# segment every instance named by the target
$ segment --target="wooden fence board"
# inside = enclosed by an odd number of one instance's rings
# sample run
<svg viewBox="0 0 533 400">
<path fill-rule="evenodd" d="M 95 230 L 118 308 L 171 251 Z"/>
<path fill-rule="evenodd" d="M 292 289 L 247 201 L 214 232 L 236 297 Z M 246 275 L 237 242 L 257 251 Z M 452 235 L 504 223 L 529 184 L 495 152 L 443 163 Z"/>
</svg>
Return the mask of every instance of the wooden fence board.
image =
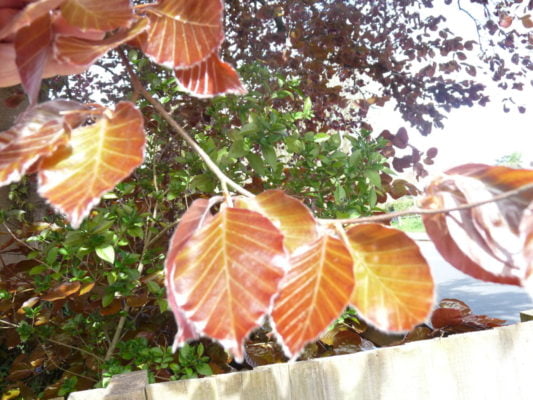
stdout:
<svg viewBox="0 0 533 400">
<path fill-rule="evenodd" d="M 502 399 L 529 400 L 533 398 L 530 382 L 530 376 L 533 369 L 533 321 L 480 332 L 469 333 L 347 355 L 318 359 L 295 363 L 279 364 L 258 368 L 252 371 L 217 375 L 213 377 L 147 385 L 145 389 L 146 400 L 311 400 L 410 400 L 414 399 L 461 400 L 498 400 Z M 112 399 L 94 391 L 95 397 L 78 397 L 78 392 L 70 396 L 71 400 L 89 400 Z M 141 399 L 124 392 L 122 399 Z"/>
</svg>

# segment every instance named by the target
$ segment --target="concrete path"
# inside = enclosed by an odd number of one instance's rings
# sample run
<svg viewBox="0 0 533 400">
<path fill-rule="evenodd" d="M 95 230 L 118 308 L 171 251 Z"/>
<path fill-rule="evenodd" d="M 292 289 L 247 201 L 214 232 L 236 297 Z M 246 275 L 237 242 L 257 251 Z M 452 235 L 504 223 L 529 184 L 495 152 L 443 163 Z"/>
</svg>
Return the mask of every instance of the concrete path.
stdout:
<svg viewBox="0 0 533 400">
<path fill-rule="evenodd" d="M 465 302 L 475 313 L 506 320 L 508 324 L 519 322 L 519 313 L 526 310 L 533 309 L 533 302 L 529 295 L 521 287 L 479 281 L 464 274 L 450 265 L 443 259 L 429 240 L 425 234 L 410 234 L 418 243 L 431 268 L 437 287 L 437 301 L 443 298 L 456 298 Z"/>
</svg>

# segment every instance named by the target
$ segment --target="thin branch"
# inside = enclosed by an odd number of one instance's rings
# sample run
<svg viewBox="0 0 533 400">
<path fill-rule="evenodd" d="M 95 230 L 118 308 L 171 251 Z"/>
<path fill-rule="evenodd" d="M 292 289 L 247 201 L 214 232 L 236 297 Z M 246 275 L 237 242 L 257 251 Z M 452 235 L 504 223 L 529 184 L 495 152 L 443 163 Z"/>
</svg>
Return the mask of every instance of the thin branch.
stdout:
<svg viewBox="0 0 533 400">
<path fill-rule="evenodd" d="M 401 211 L 366 217 L 339 219 L 319 219 L 319 222 L 326 224 L 335 224 L 339 223 L 344 224 L 356 224 L 382 221 L 397 217 L 416 215 L 426 215 L 446 213 L 474 208 L 486 204 L 494 202 L 498 202 L 533 189 L 533 183 L 532 183 L 510 191 L 504 192 L 490 199 L 485 200 L 451 208 L 431 210 L 425 209 L 417 209 Z"/>
<path fill-rule="evenodd" d="M 468 16 L 474 21 L 477 33 L 480 49 L 483 54 L 484 50 L 481 38 L 479 27 L 479 23 L 477 19 L 467 10 L 461 7 L 461 0 L 458 0 L 457 3 L 459 10 L 463 12 Z"/>
<path fill-rule="evenodd" d="M 41 338 L 49 342 L 75 350 L 90 356 L 94 358 L 103 363 L 104 359 L 88 351 L 81 348 L 77 347 L 48 338 L 44 337 Z"/>
<path fill-rule="evenodd" d="M 161 103 L 150 94 L 144 87 L 136 74 L 131 67 L 128 60 L 122 51 L 118 51 L 124 65 L 132 81 L 134 87 L 144 97 L 169 124 L 193 149 L 202 159 L 210 170 L 215 174 L 220 181 L 225 183 L 240 193 L 248 197 L 254 197 L 254 195 L 235 182 L 221 171 L 220 169 L 209 156 L 187 132 L 174 120 Z"/>
</svg>

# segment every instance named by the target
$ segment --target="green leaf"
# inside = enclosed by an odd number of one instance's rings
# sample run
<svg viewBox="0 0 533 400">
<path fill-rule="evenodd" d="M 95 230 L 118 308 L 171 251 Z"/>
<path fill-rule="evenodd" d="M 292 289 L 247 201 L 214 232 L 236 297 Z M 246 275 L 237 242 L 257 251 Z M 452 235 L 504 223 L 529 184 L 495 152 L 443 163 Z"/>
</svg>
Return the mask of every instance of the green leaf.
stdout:
<svg viewBox="0 0 533 400">
<path fill-rule="evenodd" d="M 334 195 L 335 199 L 337 203 L 343 203 L 346 198 L 346 192 L 342 185 L 338 185 L 335 190 Z"/>
<path fill-rule="evenodd" d="M 30 269 L 29 274 L 30 276 L 37 275 L 38 275 L 47 270 L 47 267 L 44 265 L 39 265 Z"/>
<path fill-rule="evenodd" d="M 360 150 L 356 150 L 354 151 L 353 151 L 349 158 L 349 161 L 350 165 L 355 166 L 359 165 L 360 162 L 362 157 L 362 151 Z"/>
<path fill-rule="evenodd" d="M 368 170 L 366 171 L 365 172 L 365 177 L 369 179 L 370 183 L 376 187 L 380 188 L 381 186 L 381 179 L 378 171 L 372 170 Z"/>
<path fill-rule="evenodd" d="M 258 155 L 254 153 L 249 153 L 246 157 L 254 171 L 259 175 L 262 176 L 266 175 L 266 169 L 263 162 L 262 158 Z"/>
<path fill-rule="evenodd" d="M 330 135 L 326 133 L 317 133 L 314 137 L 314 142 L 317 143 L 324 142 L 330 139 Z"/>
<path fill-rule="evenodd" d="M 206 363 L 202 363 L 196 367 L 196 370 L 198 374 L 206 376 L 209 376 L 213 374 L 211 367 Z"/>
<path fill-rule="evenodd" d="M 306 97 L 304 101 L 303 113 L 310 117 L 311 116 L 312 108 L 312 103 L 310 98 L 308 97 Z"/>
<path fill-rule="evenodd" d="M 102 307 L 104 307 L 104 308 L 108 306 L 113 302 L 114 298 L 114 293 L 106 293 L 102 298 Z"/>
<path fill-rule="evenodd" d="M 115 259 L 115 251 L 112 245 L 105 245 L 104 246 L 100 246 L 95 249 L 95 251 L 98 257 L 105 261 L 111 263 L 109 264 L 113 264 Z"/>
<path fill-rule="evenodd" d="M 152 281 L 148 281 L 146 284 L 149 291 L 154 294 L 158 294 L 159 293 L 161 288 L 160 287 L 156 282 Z"/>
<path fill-rule="evenodd" d="M 278 161 L 276 153 L 274 147 L 268 147 L 264 146 L 262 151 L 266 162 L 268 163 L 268 165 L 274 169 L 277 167 Z"/>
<path fill-rule="evenodd" d="M 46 262 L 47 264 L 52 265 L 56 260 L 58 255 L 59 249 L 56 247 L 52 247 L 48 252 L 46 258 Z"/>
<path fill-rule="evenodd" d="M 376 205 L 377 201 L 377 194 L 375 190 L 374 189 L 370 189 L 368 195 L 369 206 L 373 208 Z"/>
</svg>

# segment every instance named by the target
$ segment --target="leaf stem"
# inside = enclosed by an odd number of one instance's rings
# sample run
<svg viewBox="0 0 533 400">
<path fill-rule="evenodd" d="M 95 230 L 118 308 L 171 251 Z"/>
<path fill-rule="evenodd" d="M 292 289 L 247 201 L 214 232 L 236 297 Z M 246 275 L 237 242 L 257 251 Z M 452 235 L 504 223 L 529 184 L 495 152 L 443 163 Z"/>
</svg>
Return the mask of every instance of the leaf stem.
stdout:
<svg viewBox="0 0 533 400">
<path fill-rule="evenodd" d="M 533 190 L 533 183 L 531 183 L 509 191 L 504 192 L 489 199 L 460 206 L 451 208 L 439 209 L 432 210 L 428 209 L 414 209 L 389 213 L 366 217 L 362 217 L 342 219 L 319 219 L 319 222 L 326 224 L 355 224 L 377 222 L 397 217 L 413 215 L 428 215 L 446 213 L 474 208 L 493 202 L 498 202 L 517 195 L 530 190 Z"/>
<path fill-rule="evenodd" d="M 217 177 L 221 182 L 226 184 L 231 187 L 239 193 L 248 197 L 254 197 L 253 194 L 235 182 L 225 174 L 222 171 L 192 137 L 177 123 L 166 110 L 163 105 L 146 90 L 138 77 L 131 67 L 128 60 L 122 51 L 119 52 L 120 57 L 132 81 L 135 90 L 141 94 L 169 124 L 193 149 L 202 159 L 207 166 Z"/>
</svg>

